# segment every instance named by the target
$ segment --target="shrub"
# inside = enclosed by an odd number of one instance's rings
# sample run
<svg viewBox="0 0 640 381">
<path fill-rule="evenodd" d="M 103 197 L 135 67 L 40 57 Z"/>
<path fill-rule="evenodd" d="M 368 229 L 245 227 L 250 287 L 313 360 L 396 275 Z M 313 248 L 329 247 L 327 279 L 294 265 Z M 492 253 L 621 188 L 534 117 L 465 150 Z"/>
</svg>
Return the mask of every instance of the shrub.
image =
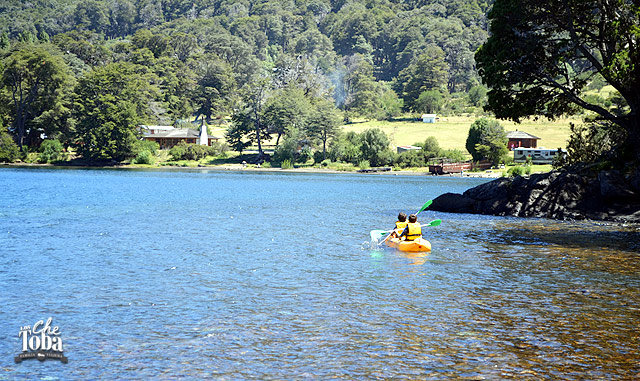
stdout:
<svg viewBox="0 0 640 381">
<path fill-rule="evenodd" d="M 331 160 L 329 159 L 324 159 L 326 160 L 322 160 L 320 164 L 322 165 L 320 166 L 327 167 L 331 164 Z"/>
<path fill-rule="evenodd" d="M 159 150 L 159 144 L 155 142 L 146 140 L 138 140 L 134 143 L 133 148 L 133 154 L 137 156 L 139 154 L 144 151 L 147 151 L 154 155 L 156 155 L 158 150 Z"/>
<path fill-rule="evenodd" d="M 4 132 L 0 132 L 0 162 L 13 162 L 17 160 L 20 156 L 20 151 L 18 146 L 12 137 L 9 133 L 2 131 Z"/>
<path fill-rule="evenodd" d="M 62 144 L 56 139 L 52 139 L 43 141 L 41 145 L 39 150 L 40 152 L 39 156 L 38 161 L 42 163 L 47 163 L 64 160 L 65 157 Z"/>
<path fill-rule="evenodd" d="M 282 161 L 281 166 L 282 169 L 289 169 L 293 168 L 292 162 L 290 160 L 286 159 L 287 160 Z"/>
<path fill-rule="evenodd" d="M 358 163 L 358 167 L 362 169 L 366 169 L 370 168 L 370 162 L 367 160 L 363 160 Z"/>
<path fill-rule="evenodd" d="M 153 164 L 154 156 L 151 152 L 147 151 L 141 151 L 143 152 L 139 152 L 134 160 L 135 164 Z"/>
<path fill-rule="evenodd" d="M 304 147 L 301 151 L 297 160 L 300 163 L 305 163 L 312 159 L 313 157 L 313 153 L 310 147 Z"/>
<path fill-rule="evenodd" d="M 395 165 L 401 168 L 414 167 L 425 167 L 425 157 L 424 152 L 416 150 L 412 150 L 403 152 L 396 157 L 394 161 Z"/>
<path fill-rule="evenodd" d="M 199 160 L 207 156 L 211 153 L 211 147 L 203 145 L 187 144 L 182 141 L 170 149 L 171 160 L 175 161 L 180 160 Z"/>
<path fill-rule="evenodd" d="M 510 177 L 514 177 L 521 176 L 525 173 L 525 169 L 523 166 L 517 165 L 518 166 L 511 167 L 507 172 L 507 173 Z"/>
</svg>

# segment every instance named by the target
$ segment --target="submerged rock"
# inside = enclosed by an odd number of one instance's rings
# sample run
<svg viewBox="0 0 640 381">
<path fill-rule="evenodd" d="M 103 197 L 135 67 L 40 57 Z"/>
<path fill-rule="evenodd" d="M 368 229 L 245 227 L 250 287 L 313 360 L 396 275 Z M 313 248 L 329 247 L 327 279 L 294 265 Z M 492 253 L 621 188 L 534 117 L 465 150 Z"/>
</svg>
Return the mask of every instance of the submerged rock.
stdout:
<svg viewBox="0 0 640 381">
<path fill-rule="evenodd" d="M 460 213 L 470 213 L 505 216 L 538 217 L 566 220 L 585 219 L 635 223 L 640 223 L 640 172 L 636 170 L 632 175 L 625 177 L 618 171 L 601 171 L 596 174 L 580 173 L 576 171 L 565 170 L 533 175 L 529 177 L 501 178 L 470 189 L 461 194 L 447 193 L 435 198 L 430 208 L 437 211 Z"/>
</svg>

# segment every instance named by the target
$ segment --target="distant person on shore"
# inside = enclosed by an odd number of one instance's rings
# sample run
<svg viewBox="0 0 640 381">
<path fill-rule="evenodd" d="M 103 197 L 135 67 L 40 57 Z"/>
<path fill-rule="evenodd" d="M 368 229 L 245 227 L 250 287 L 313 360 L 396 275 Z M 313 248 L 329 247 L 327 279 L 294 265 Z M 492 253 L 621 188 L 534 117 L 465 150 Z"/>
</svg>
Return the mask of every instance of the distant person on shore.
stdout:
<svg viewBox="0 0 640 381">
<path fill-rule="evenodd" d="M 399 236 L 400 238 L 405 237 L 407 241 L 412 241 L 422 237 L 420 224 L 417 221 L 417 215 L 411 214 L 409 217 L 409 221 L 406 227 Z"/>
<path fill-rule="evenodd" d="M 398 220 L 395 224 L 396 228 L 395 229 L 391 234 L 390 238 L 394 238 L 399 237 L 399 235 L 403 232 L 409 222 L 406 221 L 407 217 L 406 213 L 402 212 L 401 211 L 398 215 Z"/>
</svg>

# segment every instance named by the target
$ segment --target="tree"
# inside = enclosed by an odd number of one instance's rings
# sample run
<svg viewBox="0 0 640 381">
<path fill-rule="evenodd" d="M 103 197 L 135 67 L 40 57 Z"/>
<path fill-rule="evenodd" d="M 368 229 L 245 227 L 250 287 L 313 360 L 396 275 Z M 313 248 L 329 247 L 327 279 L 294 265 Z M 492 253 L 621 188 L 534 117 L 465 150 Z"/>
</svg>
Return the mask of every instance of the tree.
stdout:
<svg viewBox="0 0 640 381">
<path fill-rule="evenodd" d="M 414 111 L 421 113 L 434 113 L 438 112 L 442 108 L 444 101 L 443 95 L 437 90 L 427 90 L 422 92 L 414 104 Z"/>
<path fill-rule="evenodd" d="M 65 121 L 63 115 L 68 113 L 67 102 L 67 91 L 71 83 L 71 76 L 68 67 L 55 47 L 48 44 L 24 44 L 17 47 L 4 61 L 4 69 L 2 73 L 2 84 L 8 92 L 0 92 L 0 97 L 3 102 L 12 106 L 12 129 L 17 137 L 17 142 L 21 148 L 25 143 L 29 145 L 43 133 L 52 134 L 63 127 L 57 124 L 56 120 L 65 125 Z"/>
<path fill-rule="evenodd" d="M 416 111 L 416 101 L 423 92 L 429 90 L 445 90 L 448 78 L 448 66 L 445 60 L 445 55 L 443 50 L 439 46 L 431 45 L 426 49 L 425 53 L 418 56 L 416 60 L 405 69 L 400 72 L 398 80 L 402 88 L 402 95 L 405 102 L 405 106 L 412 110 Z"/>
<path fill-rule="evenodd" d="M 137 140 L 137 126 L 142 123 L 149 113 L 149 102 L 158 97 L 158 90 L 148 84 L 157 80 L 141 73 L 141 69 L 138 65 L 121 62 L 96 68 L 80 80 L 76 89 L 75 112 L 77 120 L 77 149 L 86 158 L 97 160 L 110 160 L 121 161 L 134 156 L 134 146 Z"/>
<path fill-rule="evenodd" d="M 8 133 L 0 126 L 0 162 L 7 162 L 11 163 L 18 159 L 20 155 L 20 151 L 12 136 Z"/>
<path fill-rule="evenodd" d="M 268 100 L 263 112 L 264 122 L 268 126 L 270 134 L 277 134 L 276 145 L 277 147 L 281 137 L 291 129 L 301 129 L 305 124 L 311 112 L 311 105 L 308 99 L 304 94 L 302 89 L 295 87 L 289 86 L 279 90 L 272 96 Z"/>
<path fill-rule="evenodd" d="M 391 162 L 393 155 L 392 151 L 390 149 L 390 141 L 384 132 L 378 128 L 365 130 L 362 134 L 361 143 L 362 160 L 368 160 L 372 167 L 386 165 Z"/>
<path fill-rule="evenodd" d="M 598 1 L 565 0 L 496 0 L 489 16 L 491 20 L 491 36 L 475 55 L 481 77 L 489 88 L 487 109 L 493 111 L 497 117 L 516 120 L 533 115 L 541 115 L 554 118 L 571 111 L 576 107 L 588 110 L 600 118 L 621 126 L 627 132 L 627 138 L 622 141 L 635 154 L 636 158 L 640 158 L 640 64 L 640 3 L 630 0 Z M 622 110 L 611 110 L 587 100 L 583 91 L 590 81 L 600 75 L 617 90 L 629 106 Z"/>
<path fill-rule="evenodd" d="M 230 98 L 234 92 L 235 88 L 235 81 L 234 74 L 229 65 L 216 57 L 208 56 L 201 60 L 197 64 L 197 69 L 199 76 L 195 93 L 194 102 L 196 105 L 196 115 L 205 115 L 209 121 L 214 114 L 216 116 L 225 115 L 229 109 L 230 103 Z"/>
<path fill-rule="evenodd" d="M 489 120 L 485 118 L 479 118 L 471 125 L 466 142 L 467 151 L 472 155 L 473 160 L 478 161 L 484 159 L 490 159 L 494 165 L 498 164 L 502 158 L 508 151 L 506 133 L 501 125 L 495 120 Z"/>
<path fill-rule="evenodd" d="M 335 138 L 339 131 L 340 119 L 332 102 L 322 99 L 317 102 L 315 109 L 310 118 L 307 125 L 307 130 L 310 135 L 317 138 L 322 142 L 323 151 L 323 160 L 326 160 L 327 156 L 327 143 L 329 139 Z"/>
<path fill-rule="evenodd" d="M 235 141 L 238 144 L 232 144 L 232 146 L 242 146 L 242 138 L 246 142 L 252 143 L 256 141 L 258 145 L 259 159 L 263 158 L 264 154 L 262 146 L 262 141 L 269 137 L 268 130 L 268 126 L 265 122 L 263 113 L 263 109 L 270 90 L 268 77 L 262 75 L 258 75 L 251 80 L 244 88 L 240 107 L 234 112 L 233 117 Z"/>
</svg>

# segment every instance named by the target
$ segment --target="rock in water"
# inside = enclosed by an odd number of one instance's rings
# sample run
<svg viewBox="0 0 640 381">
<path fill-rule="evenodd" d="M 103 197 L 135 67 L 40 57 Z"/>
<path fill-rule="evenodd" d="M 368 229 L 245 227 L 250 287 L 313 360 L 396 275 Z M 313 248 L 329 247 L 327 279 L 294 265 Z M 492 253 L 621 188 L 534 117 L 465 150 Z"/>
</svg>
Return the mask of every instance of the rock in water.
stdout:
<svg viewBox="0 0 640 381">
<path fill-rule="evenodd" d="M 635 173 L 626 178 L 618 171 L 600 171 L 597 175 L 581 174 L 576 171 L 564 170 L 532 175 L 528 177 L 502 178 L 471 188 L 462 194 L 447 193 L 435 198 L 430 210 L 458 213 L 469 213 L 504 216 L 537 217 L 566 220 L 581 219 L 602 220 L 619 222 L 640 223 L 640 193 L 638 189 L 639 176 Z"/>
</svg>

